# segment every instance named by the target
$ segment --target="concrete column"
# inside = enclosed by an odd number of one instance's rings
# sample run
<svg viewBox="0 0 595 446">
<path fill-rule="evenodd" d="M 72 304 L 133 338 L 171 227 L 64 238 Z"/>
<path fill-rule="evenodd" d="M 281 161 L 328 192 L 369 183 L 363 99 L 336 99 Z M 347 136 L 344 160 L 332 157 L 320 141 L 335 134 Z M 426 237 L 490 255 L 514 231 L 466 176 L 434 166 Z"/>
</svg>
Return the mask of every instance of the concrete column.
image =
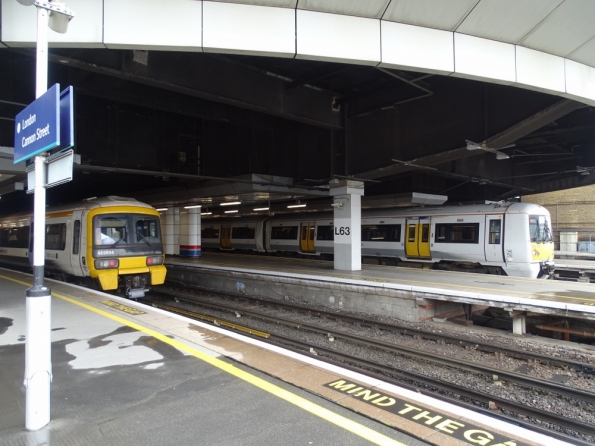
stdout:
<svg viewBox="0 0 595 446">
<path fill-rule="evenodd" d="M 187 213 L 181 215 L 180 220 L 180 256 L 191 257 L 197 257 L 201 255 L 201 218 L 200 216 L 201 208 L 192 208 L 187 209 Z"/>
<path fill-rule="evenodd" d="M 180 249 L 179 239 L 180 229 L 180 216 L 178 207 L 171 207 L 166 211 L 165 220 L 165 224 L 163 225 L 164 235 L 164 247 L 166 255 L 180 255 Z"/>
<path fill-rule="evenodd" d="M 513 334 L 518 335 L 522 335 L 526 333 L 526 317 L 523 313 L 523 315 L 515 316 L 513 318 Z"/>
<path fill-rule="evenodd" d="M 330 193 L 334 199 L 334 269 L 340 270 L 355 271 L 361 270 L 361 197 L 364 193 L 364 186 L 363 182 L 348 180 L 338 180 L 336 179 L 330 182 Z"/>
</svg>

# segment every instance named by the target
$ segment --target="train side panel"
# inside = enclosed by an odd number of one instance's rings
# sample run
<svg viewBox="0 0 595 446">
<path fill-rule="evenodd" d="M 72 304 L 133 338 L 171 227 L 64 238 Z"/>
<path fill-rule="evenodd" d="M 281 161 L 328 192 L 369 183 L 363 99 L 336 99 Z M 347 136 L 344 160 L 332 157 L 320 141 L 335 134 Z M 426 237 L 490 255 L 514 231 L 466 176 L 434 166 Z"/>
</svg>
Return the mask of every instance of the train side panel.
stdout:
<svg viewBox="0 0 595 446">
<path fill-rule="evenodd" d="M 54 213 L 46 215 L 45 223 L 46 227 L 45 234 L 45 267 L 48 271 L 68 275 L 75 275 L 72 267 L 71 254 L 73 247 L 73 211 Z"/>
<path fill-rule="evenodd" d="M 300 222 L 299 220 L 271 220 L 267 221 L 266 230 L 266 239 L 268 243 L 267 248 L 266 246 L 268 252 L 300 252 L 299 234 Z"/>
<path fill-rule="evenodd" d="M 484 241 L 484 215 L 470 215 L 461 216 L 453 215 L 455 216 L 436 217 L 432 219 L 432 236 L 431 252 L 433 260 L 444 260 L 464 262 L 480 263 L 485 262 Z"/>
<path fill-rule="evenodd" d="M 207 221 L 206 223 L 201 223 L 201 244 L 202 248 L 213 249 L 219 249 L 221 246 L 220 238 L 221 228 L 221 224 L 217 223 L 211 223 Z"/>
<path fill-rule="evenodd" d="M 330 219 L 317 219 L 315 222 L 315 237 L 314 244 L 316 253 L 321 254 L 327 254 L 332 255 L 334 252 L 334 220 Z"/>
<path fill-rule="evenodd" d="M 362 256 L 369 257 L 388 257 L 403 260 L 405 257 L 404 243 L 403 239 L 404 235 L 405 219 L 399 218 L 375 217 L 377 218 L 362 218 L 361 241 L 361 250 Z"/>
</svg>

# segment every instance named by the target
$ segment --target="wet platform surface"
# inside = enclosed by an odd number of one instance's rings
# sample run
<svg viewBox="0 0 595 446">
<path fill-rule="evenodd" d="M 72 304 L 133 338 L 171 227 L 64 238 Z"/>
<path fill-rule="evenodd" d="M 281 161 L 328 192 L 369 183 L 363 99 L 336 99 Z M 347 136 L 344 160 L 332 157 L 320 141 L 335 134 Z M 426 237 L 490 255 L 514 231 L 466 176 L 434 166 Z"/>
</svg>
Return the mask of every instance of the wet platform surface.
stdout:
<svg viewBox="0 0 595 446">
<path fill-rule="evenodd" d="M 465 436 L 491 435 L 497 443 L 514 439 L 517 445 L 565 444 L 517 427 L 383 382 L 236 334 L 120 298 L 53 281 L 45 283 L 52 288 L 52 347 L 53 381 L 51 388 L 51 423 L 36 432 L 25 431 L 25 392 L 23 385 L 25 334 L 25 290 L 30 286 L 31 277 L 0 269 L 0 445 L 150 445 L 273 445 L 353 445 L 376 444 L 417 446 L 426 444 L 453 445 L 471 444 Z"/>
</svg>

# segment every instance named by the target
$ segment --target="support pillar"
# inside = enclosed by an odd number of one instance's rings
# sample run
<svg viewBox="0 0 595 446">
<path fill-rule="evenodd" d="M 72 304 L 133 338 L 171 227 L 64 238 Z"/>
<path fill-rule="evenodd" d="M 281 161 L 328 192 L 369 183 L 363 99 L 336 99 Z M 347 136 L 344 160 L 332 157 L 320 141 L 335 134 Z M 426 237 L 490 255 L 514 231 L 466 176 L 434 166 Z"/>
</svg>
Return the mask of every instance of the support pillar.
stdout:
<svg viewBox="0 0 595 446">
<path fill-rule="evenodd" d="M 522 335 L 526 334 L 526 312 L 520 311 L 511 311 L 509 313 L 512 318 L 513 324 L 513 334 L 518 335 Z"/>
<path fill-rule="evenodd" d="M 180 255 L 180 249 L 179 237 L 180 231 L 180 216 L 178 207 L 172 207 L 167 209 L 165 217 L 165 224 L 163 225 L 164 235 L 164 247 L 166 255 Z"/>
<path fill-rule="evenodd" d="M 189 257 L 197 257 L 201 256 L 201 207 L 196 208 L 189 208 L 185 214 L 181 215 L 180 220 L 180 256 Z"/>
<path fill-rule="evenodd" d="M 330 186 L 330 193 L 334 199 L 333 205 L 334 211 L 334 269 L 350 271 L 357 271 L 361 270 L 361 197 L 364 193 L 364 186 L 363 182 L 348 180 L 340 180 L 336 179 L 331 181 Z"/>
</svg>

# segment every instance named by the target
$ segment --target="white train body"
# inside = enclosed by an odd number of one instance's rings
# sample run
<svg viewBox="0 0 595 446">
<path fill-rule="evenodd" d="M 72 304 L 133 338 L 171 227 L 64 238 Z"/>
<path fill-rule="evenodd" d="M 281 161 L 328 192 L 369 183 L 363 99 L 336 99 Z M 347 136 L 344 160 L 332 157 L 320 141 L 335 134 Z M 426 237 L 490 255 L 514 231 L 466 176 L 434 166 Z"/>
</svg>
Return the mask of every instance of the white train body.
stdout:
<svg viewBox="0 0 595 446">
<path fill-rule="evenodd" d="M 164 253 L 160 225 L 159 213 L 150 206 L 133 199 L 112 196 L 86 200 L 79 204 L 48 209 L 46 214 L 45 269 L 49 275 L 55 275 L 61 278 L 77 278 L 104 291 L 120 289 L 130 297 L 140 297 L 149 286 L 162 284 L 165 280 Z M 32 231 L 33 217 L 29 215 L 4 217 L 0 219 L 0 262 L 19 266 L 29 266 L 32 255 Z"/>
<path fill-rule="evenodd" d="M 361 251 L 363 259 L 377 259 L 379 263 L 410 263 L 418 266 L 428 265 L 435 269 L 459 270 L 533 278 L 549 276 L 554 270 L 553 253 L 554 249 L 549 211 L 539 205 L 524 203 L 469 205 L 432 208 L 364 210 L 361 217 Z M 207 249 L 242 250 L 272 253 L 298 253 L 302 255 L 323 256 L 333 254 L 334 222 L 332 213 L 298 214 L 256 218 L 209 219 L 202 222 L 202 247 Z"/>
</svg>

